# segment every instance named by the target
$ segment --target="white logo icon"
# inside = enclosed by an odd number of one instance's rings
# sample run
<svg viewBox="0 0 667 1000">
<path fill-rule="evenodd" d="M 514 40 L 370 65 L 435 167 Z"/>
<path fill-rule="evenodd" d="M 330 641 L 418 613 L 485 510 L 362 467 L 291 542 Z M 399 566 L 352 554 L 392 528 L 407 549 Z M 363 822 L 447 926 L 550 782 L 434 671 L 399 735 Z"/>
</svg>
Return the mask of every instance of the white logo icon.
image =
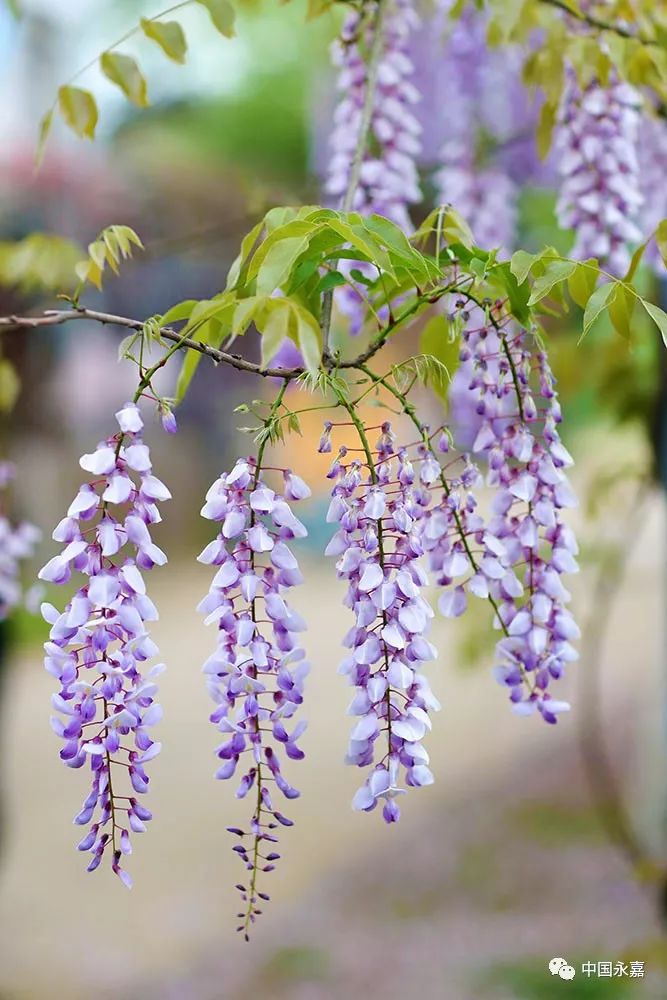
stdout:
<svg viewBox="0 0 667 1000">
<path fill-rule="evenodd" d="M 561 978 L 565 980 L 572 980 L 575 975 L 575 970 L 573 966 L 569 965 L 565 959 L 561 957 L 555 957 L 549 963 L 549 970 L 552 976 L 558 975 Z"/>
</svg>

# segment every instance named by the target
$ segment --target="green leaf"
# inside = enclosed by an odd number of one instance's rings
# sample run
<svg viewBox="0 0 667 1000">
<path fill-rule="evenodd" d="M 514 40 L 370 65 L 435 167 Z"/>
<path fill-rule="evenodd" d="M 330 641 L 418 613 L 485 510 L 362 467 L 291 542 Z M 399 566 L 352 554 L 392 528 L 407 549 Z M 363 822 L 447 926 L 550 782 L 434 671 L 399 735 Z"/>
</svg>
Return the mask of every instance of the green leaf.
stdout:
<svg viewBox="0 0 667 1000">
<path fill-rule="evenodd" d="M 133 357 L 131 351 L 136 342 L 141 338 L 141 333 L 135 332 L 122 339 L 118 347 L 117 357 L 119 362 Z"/>
<path fill-rule="evenodd" d="M 347 284 L 346 278 L 339 271 L 331 271 L 324 275 L 321 279 L 318 286 L 318 290 L 320 293 L 324 293 L 334 288 Z"/>
<path fill-rule="evenodd" d="M 657 326 L 661 334 L 665 346 L 667 346 L 667 314 L 662 309 L 655 305 L 642 299 L 642 305 L 648 314 Z"/>
<path fill-rule="evenodd" d="M 331 229 L 341 237 L 341 242 L 350 243 L 354 250 L 359 252 L 359 259 L 365 261 L 372 261 L 393 275 L 393 269 L 386 253 L 374 240 L 370 239 L 370 234 L 364 233 L 361 225 L 362 233 L 357 232 L 349 223 L 338 218 L 333 218 L 329 224 Z"/>
<path fill-rule="evenodd" d="M 234 9 L 227 0 L 196 0 L 201 4 L 206 7 L 217 30 L 226 37 L 231 38 L 235 33 L 234 29 L 235 13 Z"/>
<path fill-rule="evenodd" d="M 176 403 L 180 404 L 185 396 L 193 378 L 202 356 L 200 352 L 192 350 L 186 351 L 177 381 L 174 398 Z"/>
<path fill-rule="evenodd" d="M 68 126 L 81 138 L 94 138 L 96 126 L 98 121 L 98 111 L 95 99 L 89 91 L 74 86 L 61 86 L 58 92 L 58 102 L 61 115 Z"/>
<path fill-rule="evenodd" d="M 257 248 L 264 225 L 264 220 L 254 226 L 248 234 L 242 240 L 240 252 L 233 262 L 228 273 L 226 284 L 226 289 L 230 290 L 238 284 L 242 286 L 245 282 L 245 276 L 251 261 L 253 253 Z"/>
<path fill-rule="evenodd" d="M 296 334 L 297 345 L 301 351 L 307 369 L 312 372 L 317 371 L 320 365 L 322 352 L 321 331 L 319 324 L 313 315 L 296 303 L 292 303 L 292 307 L 295 314 L 297 327 Z"/>
<path fill-rule="evenodd" d="M 54 112 L 52 108 L 42 117 L 39 128 L 37 145 L 35 157 L 36 165 L 38 168 L 43 160 L 46 144 L 52 127 Z"/>
<path fill-rule="evenodd" d="M 261 361 L 263 367 L 267 367 L 277 352 L 284 339 L 288 336 L 288 330 L 291 313 L 290 303 L 284 299 L 275 299 L 265 304 L 265 318 L 261 323 Z"/>
<path fill-rule="evenodd" d="M 309 234 L 302 236 L 288 237 L 273 244 L 265 255 L 257 274 L 256 290 L 258 295 L 269 294 L 279 288 L 288 277 L 296 262 L 308 245 Z"/>
<path fill-rule="evenodd" d="M 102 231 L 100 235 L 112 255 L 118 260 L 120 255 L 125 259 L 132 257 L 132 244 L 143 250 L 144 248 L 143 243 L 138 235 L 131 227 L 122 225 L 111 225 Z"/>
<path fill-rule="evenodd" d="M 586 336 L 593 324 L 605 310 L 613 299 L 616 293 L 616 282 L 609 282 L 598 287 L 589 299 L 585 309 L 584 316 L 583 330 L 580 340 Z"/>
<path fill-rule="evenodd" d="M 626 283 L 631 283 L 634 278 L 650 240 L 645 240 L 635 251 L 632 257 L 628 270 L 623 279 Z"/>
<path fill-rule="evenodd" d="M 417 283 L 425 283 L 431 278 L 439 278 L 438 269 L 433 266 L 409 241 L 400 227 L 384 217 L 374 214 L 363 220 L 363 227 L 374 239 L 378 239 L 387 250 L 393 263 L 397 268 L 401 266 L 405 268 Z"/>
<path fill-rule="evenodd" d="M 230 308 L 230 303 L 215 299 L 199 301 L 193 310 L 187 326 L 180 332 L 184 335 L 188 331 L 196 332 L 196 339 L 201 343 L 218 348 L 229 325 L 221 321 L 225 308 Z M 183 400 L 202 357 L 201 352 L 189 348 L 186 352 L 177 382 L 175 394 L 175 402 L 179 403 Z"/>
<path fill-rule="evenodd" d="M 187 41 L 181 25 L 175 21 L 164 22 L 145 18 L 141 18 L 141 27 L 146 37 L 156 42 L 168 58 L 180 64 L 186 63 Z"/>
<path fill-rule="evenodd" d="M 198 300 L 184 300 L 171 307 L 161 318 L 161 325 L 165 326 L 185 320 L 189 320 L 196 305 Z"/>
<path fill-rule="evenodd" d="M 554 288 L 569 278 L 576 268 L 576 263 L 569 261 L 563 261 L 557 260 L 547 264 L 543 275 L 534 282 L 530 297 L 528 301 L 528 306 L 533 305 L 551 294 Z"/>
<path fill-rule="evenodd" d="M 470 250 L 474 245 L 474 238 L 471 230 L 465 219 L 450 205 L 447 205 L 441 213 L 438 228 L 439 233 L 444 237 L 447 243 L 452 244 L 460 244 Z"/>
<path fill-rule="evenodd" d="M 146 107 L 148 103 L 146 81 L 135 59 L 123 54 L 112 52 L 104 52 L 100 58 L 100 67 L 105 76 L 122 90 L 125 95 L 131 102 L 140 107 Z"/>
<path fill-rule="evenodd" d="M 632 333 L 631 324 L 632 316 L 635 305 L 636 297 L 632 290 L 621 283 L 617 283 L 616 292 L 608 307 L 609 315 L 613 326 L 616 332 L 626 341 L 630 341 Z"/>
<path fill-rule="evenodd" d="M 238 301 L 234 308 L 232 322 L 231 331 L 234 338 L 244 334 L 250 325 L 255 319 L 256 315 L 260 309 L 265 308 L 271 309 L 271 302 L 283 301 L 277 299 L 268 301 L 266 296 L 252 296 Z"/>
<path fill-rule="evenodd" d="M 662 220 L 657 228 L 655 234 L 656 242 L 663 262 L 667 267 L 667 220 Z"/>
<path fill-rule="evenodd" d="M 510 264 L 511 271 L 515 276 L 519 285 L 524 283 L 533 265 L 540 259 L 540 255 L 534 255 L 522 250 L 518 250 L 512 256 Z"/>
<path fill-rule="evenodd" d="M 545 101 L 540 111 L 536 134 L 536 140 L 539 157 L 545 159 L 550 149 L 554 127 L 556 122 L 558 106 L 548 101 Z"/>
<path fill-rule="evenodd" d="M 29 294 L 36 291 L 53 290 L 60 291 L 73 289 L 74 285 L 74 269 L 83 252 L 82 248 L 72 242 L 52 234 L 42 233 L 34 233 L 17 242 L 8 242 L 0 244 L 0 283 L 9 286 L 17 286 L 23 291 Z"/>
<path fill-rule="evenodd" d="M 268 256 L 273 253 L 276 246 L 296 238 L 303 242 L 304 250 L 307 245 L 307 237 L 321 230 L 321 225 L 305 220 L 294 219 L 272 230 L 255 248 L 247 267 L 245 276 L 241 275 L 246 286 L 256 277 Z M 295 247 L 295 243 L 289 243 L 290 254 Z M 276 251 L 279 260 L 281 251 Z M 270 291 L 274 290 L 276 286 L 274 284 Z"/>
<path fill-rule="evenodd" d="M 568 290 L 572 299 L 580 308 L 584 309 L 595 289 L 599 275 L 599 271 L 594 266 L 595 261 L 591 260 L 577 264 L 575 269 L 568 279 Z"/>
<path fill-rule="evenodd" d="M 450 380 L 458 365 L 460 349 L 455 329 L 442 314 L 437 314 L 428 320 L 422 331 L 419 343 L 419 350 L 421 354 L 434 357 L 442 364 L 449 374 Z M 437 392 L 440 388 L 439 383 L 434 381 L 434 387 Z M 438 392 L 444 399 L 446 391 Z"/>
<path fill-rule="evenodd" d="M 13 365 L 6 359 L 0 359 L 0 411 L 7 413 L 12 409 L 18 397 L 20 390 L 20 380 Z"/>
</svg>

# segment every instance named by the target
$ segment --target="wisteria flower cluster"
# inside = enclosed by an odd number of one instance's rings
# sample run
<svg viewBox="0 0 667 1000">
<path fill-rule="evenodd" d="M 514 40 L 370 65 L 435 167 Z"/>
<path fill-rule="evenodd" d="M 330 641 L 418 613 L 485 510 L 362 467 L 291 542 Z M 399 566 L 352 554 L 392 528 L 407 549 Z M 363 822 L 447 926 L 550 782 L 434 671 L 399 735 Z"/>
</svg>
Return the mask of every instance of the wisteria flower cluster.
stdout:
<svg viewBox="0 0 667 1000">
<path fill-rule="evenodd" d="M 144 673 L 144 665 L 159 652 L 145 624 L 158 618 L 158 611 L 148 596 L 142 572 L 167 562 L 166 554 L 152 541 L 149 527 L 161 520 L 157 504 L 170 498 L 169 490 L 152 472 L 149 449 L 142 439 L 143 420 L 135 403 L 127 403 L 116 415 L 120 430 L 79 461 L 82 468 L 93 477 L 82 486 L 52 536 L 65 547 L 40 570 L 39 579 L 52 584 L 66 584 L 74 571 L 84 575 L 84 581 L 61 612 L 49 602 L 42 605 L 42 615 L 51 627 L 44 665 L 61 685 L 52 700 L 56 714 L 50 722 L 63 745 L 59 756 L 69 768 L 90 767 L 92 788 L 74 822 L 88 828 L 77 848 L 92 855 L 87 870 L 96 870 L 109 850 L 113 870 L 129 888 L 132 879 L 121 865 L 122 856 L 132 852 L 130 834 L 144 832 L 152 813 L 136 798 L 148 791 L 149 779 L 144 766 L 159 753 L 161 745 L 153 740 L 151 729 L 161 718 L 155 679 L 164 667 L 158 663 Z"/>
<path fill-rule="evenodd" d="M 390 424 L 383 425 L 374 459 L 344 461 L 348 451 L 342 447 L 329 474 L 335 483 L 326 521 L 341 525 L 326 548 L 326 555 L 339 557 L 336 566 L 339 577 L 349 582 L 345 603 L 354 614 L 355 623 L 343 642 L 351 650 L 339 668 L 357 690 L 349 710 L 358 719 L 351 733 L 347 762 L 362 767 L 374 765 L 354 799 L 354 808 L 370 812 L 383 799 L 383 817 L 387 823 L 395 822 L 401 814 L 397 800 L 402 773 L 407 785 L 417 787 L 433 783 L 428 756 L 421 742 L 432 724 L 428 713 L 440 707 L 423 672 L 424 665 L 435 658 L 438 652 L 425 636 L 434 612 L 421 592 L 428 579 L 419 559 L 422 555 L 421 526 L 430 498 L 428 487 L 439 474 L 439 465 L 430 454 L 423 455 L 417 471 L 404 448 L 396 451 Z M 379 759 L 375 762 L 377 742 L 381 746 Z"/>
<path fill-rule="evenodd" d="M 14 525 L 4 509 L 4 496 L 15 475 L 15 466 L 9 462 L 0 462 L 0 621 L 5 620 L 14 609 L 24 601 L 29 599 L 29 595 L 24 595 L 21 579 L 21 564 L 32 557 L 35 547 L 41 536 L 40 531 L 31 523 L 24 521 Z"/>
<path fill-rule="evenodd" d="M 451 20 L 451 1 L 446 0 L 436 8 L 430 30 L 436 30 L 442 52 L 436 62 L 435 83 L 439 99 L 438 116 L 444 134 L 436 156 L 437 168 L 433 175 L 437 202 L 454 206 L 467 221 L 479 245 L 483 247 L 500 247 L 507 251 L 514 246 L 519 188 L 513 177 L 525 175 L 513 166 L 510 172 L 500 155 L 492 155 L 515 137 L 532 117 L 530 102 L 520 88 L 520 55 L 514 51 L 492 52 L 486 42 L 487 19 L 484 13 L 468 7 L 457 20 Z M 509 126 L 507 107 L 512 108 Z M 530 154 L 524 150 L 524 159 L 531 159 Z"/>
<path fill-rule="evenodd" d="M 638 142 L 640 131 L 641 96 L 633 88 L 617 79 L 603 85 L 595 81 L 583 89 L 570 69 L 562 101 L 561 114 L 554 145 L 561 182 L 557 211 L 561 227 L 575 230 L 576 237 L 572 255 L 580 259 L 596 258 L 614 273 L 621 275 L 627 270 L 630 258 L 629 246 L 642 240 L 642 232 L 638 224 L 643 198 L 641 191 Z"/>
<path fill-rule="evenodd" d="M 359 184 L 355 193 L 352 208 L 366 214 L 374 212 L 391 219 L 407 231 L 410 227 L 408 206 L 421 200 L 416 160 L 420 150 L 421 126 L 414 112 L 419 95 L 412 81 L 414 68 L 408 54 L 408 45 L 411 33 L 420 23 L 410 0 L 391 0 L 382 25 L 382 52 L 378 67 L 371 120 L 372 143 L 362 162 Z M 342 200 L 347 188 L 359 132 L 368 85 L 366 51 L 373 41 L 371 26 L 377 11 L 372 2 L 347 14 L 339 39 L 333 43 L 332 58 L 339 71 L 338 88 L 342 95 L 334 116 L 334 126 L 330 140 L 331 154 L 325 190 L 336 201 Z"/>
<path fill-rule="evenodd" d="M 218 646 L 203 667 L 216 708 L 210 718 L 224 738 L 216 752 L 221 763 L 216 778 L 231 779 L 240 767 L 242 772 L 236 795 L 241 799 L 253 791 L 254 802 L 248 828 L 228 827 L 239 840 L 234 849 L 248 871 L 248 883 L 237 885 L 245 907 L 238 930 L 246 934 L 268 896 L 258 889 L 258 874 L 272 871 L 279 856 L 273 846 L 277 841 L 276 828 L 293 824 L 276 806 L 270 782 L 290 801 L 300 794 L 283 776 L 281 755 L 297 761 L 305 756 L 297 742 L 305 727 L 303 720 L 292 727 L 288 724 L 303 701 L 303 686 L 309 667 L 297 636 L 306 628 L 302 617 L 286 603 L 287 593 L 303 579 L 289 542 L 307 535 L 306 529 L 292 511 L 290 504 L 311 495 L 304 481 L 287 469 L 282 471 L 282 493 L 270 488 L 254 458 L 239 459 L 231 471 L 217 479 L 208 492 L 201 516 L 220 524 L 219 532 L 198 557 L 200 562 L 217 567 L 209 592 L 197 609 L 206 615 L 206 624 L 217 624 Z"/>
<path fill-rule="evenodd" d="M 420 140 L 421 124 L 413 110 L 420 96 L 412 80 L 414 69 L 409 53 L 410 36 L 420 22 L 411 0 L 390 0 L 381 22 L 382 53 L 379 60 L 370 121 L 371 140 L 361 163 L 358 183 L 350 207 L 366 215 L 374 213 L 387 217 L 408 232 L 411 226 L 408 207 L 422 200 L 416 161 L 421 148 Z M 325 191 L 335 205 L 343 204 L 349 183 L 368 89 L 367 51 L 373 43 L 373 27 L 377 14 L 377 5 L 372 3 L 350 11 L 346 18 L 339 37 L 332 45 L 332 59 L 339 71 L 338 84 L 341 98 L 334 115 Z M 339 289 L 336 296 L 337 305 L 350 321 L 352 333 L 358 333 L 363 324 L 365 312 L 363 296 L 351 277 L 349 283 Z M 372 274 L 374 270 L 361 262 L 343 264 L 340 270 L 348 276 L 355 268 L 362 273 Z"/>
<path fill-rule="evenodd" d="M 558 433 L 561 414 L 552 374 L 544 351 L 531 352 L 527 335 L 503 316 L 501 306 L 494 316 L 478 325 L 472 316 L 462 334 L 461 374 L 468 377 L 468 391 L 476 401 L 477 431 L 471 450 L 488 462 L 488 484 L 493 488 L 492 515 L 488 527 L 498 565 L 487 584 L 497 612 L 496 626 L 504 631 L 497 647 L 496 679 L 508 687 L 515 712 L 526 715 L 538 710 L 547 722 L 555 723 L 558 714 L 569 709 L 568 703 L 552 698 L 548 688 L 578 656 L 572 642 L 580 633 L 566 605 L 571 598 L 561 579 L 563 575 L 577 572 L 577 543 L 571 530 L 562 522 L 563 511 L 577 504 L 565 471 L 573 462 Z"/>
</svg>

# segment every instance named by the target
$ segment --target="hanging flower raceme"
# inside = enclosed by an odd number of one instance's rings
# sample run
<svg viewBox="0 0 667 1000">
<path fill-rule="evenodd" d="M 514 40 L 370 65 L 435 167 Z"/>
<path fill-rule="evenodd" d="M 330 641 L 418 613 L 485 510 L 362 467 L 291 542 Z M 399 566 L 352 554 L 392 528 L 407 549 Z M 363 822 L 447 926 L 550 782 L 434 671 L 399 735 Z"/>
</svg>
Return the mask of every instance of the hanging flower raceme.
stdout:
<svg viewBox="0 0 667 1000">
<path fill-rule="evenodd" d="M 411 227 L 407 207 L 422 200 L 415 160 L 420 150 L 420 125 L 412 110 L 420 97 L 411 79 L 414 69 L 407 53 L 410 33 L 420 23 L 410 0 L 389 0 L 382 27 L 383 49 L 377 71 L 377 80 L 371 120 L 371 139 L 362 162 L 360 179 L 352 208 L 364 214 L 377 213 L 385 216 L 407 230 Z M 368 50 L 372 42 L 376 6 L 372 3 L 348 13 L 340 37 L 333 45 L 332 58 L 339 71 L 338 88 L 342 96 L 335 113 L 331 144 L 332 153 L 325 190 L 334 200 L 341 200 L 346 190 L 358 140 L 368 80 Z"/>
<path fill-rule="evenodd" d="M 664 178 L 667 171 L 667 123 L 664 119 L 653 114 L 643 116 L 640 132 L 641 164 L 641 187 L 643 198 L 641 217 L 641 227 L 644 239 L 649 238 L 655 231 L 660 223 L 667 215 L 667 192 L 665 191 Z M 665 266 L 655 240 L 652 239 L 647 249 L 646 259 L 660 277 L 665 277 Z"/>
<path fill-rule="evenodd" d="M 498 157 L 490 160 L 489 149 L 481 150 L 482 145 L 497 142 L 499 146 L 518 131 L 514 117 L 517 110 L 530 118 L 525 102 L 515 84 L 520 74 L 515 52 L 505 50 L 501 56 L 489 47 L 487 41 L 487 18 L 482 12 L 467 8 L 456 21 L 451 19 L 451 0 L 443 0 L 435 14 L 439 40 L 446 31 L 447 41 L 438 61 L 439 113 L 442 118 L 444 137 L 437 156 L 439 167 L 433 177 L 437 202 L 452 205 L 468 222 L 478 245 L 489 248 L 498 247 L 508 250 L 513 246 L 516 228 L 518 188 Z M 509 105 L 514 109 L 509 129 L 507 121 Z M 440 23 L 444 14 L 445 24 Z"/>
<path fill-rule="evenodd" d="M 509 249 L 513 246 L 516 229 L 518 188 L 508 174 L 499 166 L 479 167 L 475 161 L 475 151 L 466 139 L 448 138 L 438 154 L 441 167 L 434 177 L 437 188 L 437 199 L 440 203 L 453 205 L 468 223 L 477 243 L 482 247 Z"/>
<path fill-rule="evenodd" d="M 238 929 L 247 937 L 250 925 L 260 912 L 260 901 L 270 898 L 257 888 L 259 873 L 272 871 L 279 856 L 273 848 L 277 826 L 293 824 L 275 805 L 270 782 L 290 801 L 300 793 L 283 777 L 281 755 L 297 760 L 305 756 L 296 743 L 305 728 L 304 721 L 288 727 L 288 722 L 302 703 L 304 680 L 310 668 L 296 637 L 306 628 L 303 619 L 285 602 L 288 591 L 303 581 L 300 570 L 288 543 L 308 534 L 289 505 L 310 495 L 307 485 L 289 470 L 283 470 L 283 492 L 271 489 L 253 458 L 239 459 L 230 473 L 221 476 L 208 491 L 201 516 L 220 523 L 219 535 L 200 554 L 198 561 L 218 567 L 208 594 L 197 609 L 207 615 L 206 624 L 215 622 L 218 628 L 217 649 L 204 665 L 209 691 L 217 706 L 210 718 L 224 738 L 216 753 L 221 762 L 216 778 L 231 779 L 240 767 L 242 773 L 236 795 L 242 799 L 253 789 L 253 809 L 248 829 L 228 828 L 239 839 L 235 849 L 248 871 L 248 883 L 237 885 L 246 908 Z"/>
<path fill-rule="evenodd" d="M 497 646 L 496 679 L 508 688 L 517 714 L 531 714 L 537 709 L 547 722 L 556 723 L 558 714 L 569 709 L 568 703 L 553 698 L 548 686 L 563 675 L 566 664 L 578 658 L 572 642 L 580 633 L 566 605 L 571 600 L 561 576 L 578 571 L 574 533 L 562 521 L 563 510 L 577 505 L 565 471 L 573 462 L 559 438 L 558 427 L 562 417 L 547 356 L 542 350 L 531 352 L 529 335 L 500 319 L 496 324 L 464 329 L 462 356 L 471 373 L 470 390 L 476 393 L 481 422 L 472 451 L 485 456 L 488 463 L 488 484 L 495 489 L 487 535 L 498 555 L 497 580 L 491 572 L 487 587 L 498 608 L 498 618 L 504 634 Z"/>
<path fill-rule="evenodd" d="M 0 621 L 4 620 L 24 599 L 21 577 L 21 563 L 33 556 L 35 546 L 41 536 L 40 531 L 27 521 L 14 525 L 4 511 L 3 494 L 15 476 L 14 466 L 8 462 L 0 462 Z"/>
<path fill-rule="evenodd" d="M 579 259 L 596 258 L 614 274 L 625 274 L 630 261 L 629 245 L 640 241 L 642 234 L 637 222 L 643 199 L 641 191 L 638 146 L 642 98 L 636 90 L 613 76 L 607 85 L 594 81 L 582 89 L 571 67 L 568 71 L 554 142 L 554 151 L 561 180 L 557 211 L 560 226 L 575 231 L 576 237 L 572 255 Z"/>
<path fill-rule="evenodd" d="M 142 571 L 167 563 L 166 555 L 151 539 L 149 526 L 162 520 L 156 503 L 171 498 L 167 487 L 153 475 L 149 450 L 142 440 L 142 419 L 135 403 L 128 403 L 115 415 L 121 431 L 98 445 L 95 451 L 82 457 L 79 465 L 94 478 L 82 485 L 69 510 L 52 535 L 65 548 L 45 565 L 38 576 L 47 583 L 66 584 L 75 570 L 86 578 L 62 613 L 49 603 L 42 604 L 42 614 L 51 627 L 49 640 L 45 645 L 45 667 L 59 682 L 60 688 L 51 701 L 58 714 L 51 720 L 55 732 L 64 742 L 60 755 L 65 765 L 76 768 L 89 764 L 92 776 L 91 790 L 74 822 L 89 828 L 77 848 L 93 854 L 87 870 L 96 870 L 108 848 L 113 870 L 129 888 L 132 879 L 121 866 L 121 855 L 131 853 L 130 832 L 143 832 L 151 814 L 136 798 L 147 791 L 150 783 L 144 766 L 159 753 L 160 744 L 152 740 L 151 729 L 163 714 L 155 701 L 155 677 L 164 667 L 159 663 L 143 674 L 144 664 L 159 652 L 145 625 L 159 616 L 147 593 Z"/>
<path fill-rule="evenodd" d="M 406 448 L 396 450 L 391 426 L 385 423 L 371 461 L 356 459 L 346 462 L 347 449 L 341 448 L 329 474 L 334 484 L 327 520 L 340 526 L 327 547 L 326 554 L 337 557 L 337 576 L 349 582 L 344 604 L 354 613 L 355 623 L 343 641 L 350 651 L 339 668 L 357 690 L 348 712 L 358 718 L 351 733 L 347 763 L 372 769 L 353 799 L 353 808 L 371 812 L 381 801 L 384 820 L 389 823 L 399 820 L 398 796 L 406 790 L 400 784 L 416 787 L 432 784 L 433 778 L 422 740 L 431 726 L 429 712 L 440 707 L 422 670 L 438 653 L 426 637 L 433 613 L 420 590 L 428 581 L 422 562 L 421 528 L 441 466 L 425 448 L 413 463 Z M 328 450 L 330 428 L 327 424 L 320 451 Z"/>
<path fill-rule="evenodd" d="M 388 0 L 382 23 L 382 50 L 378 66 L 370 125 L 370 140 L 366 145 L 352 208 L 367 216 L 374 213 L 387 217 L 408 232 L 412 229 L 408 207 L 422 200 L 416 163 L 420 148 L 421 126 L 413 111 L 420 96 L 412 80 L 414 68 L 408 54 L 410 35 L 419 22 L 411 0 Z M 325 190 L 336 207 L 342 202 L 350 179 L 350 172 L 359 138 L 368 83 L 368 58 L 373 41 L 376 5 L 371 3 L 350 12 L 344 22 L 340 37 L 332 46 L 332 60 L 339 70 L 338 85 L 341 98 L 336 110 L 330 143 L 331 153 Z M 362 327 L 366 311 L 364 298 L 352 283 L 337 289 L 336 303 L 350 320 L 352 333 L 357 334 Z M 376 270 L 357 261 L 340 267 L 347 276 L 354 268 L 374 278 Z"/>
</svg>

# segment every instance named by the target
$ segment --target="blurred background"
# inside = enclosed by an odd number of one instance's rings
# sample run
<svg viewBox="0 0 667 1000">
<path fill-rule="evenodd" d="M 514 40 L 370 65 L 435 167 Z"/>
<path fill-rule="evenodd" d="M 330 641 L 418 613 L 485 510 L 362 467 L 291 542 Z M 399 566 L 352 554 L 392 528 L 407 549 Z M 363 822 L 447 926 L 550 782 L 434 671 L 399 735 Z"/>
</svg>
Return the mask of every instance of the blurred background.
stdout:
<svg viewBox="0 0 667 1000">
<path fill-rule="evenodd" d="M 287 462 L 315 487 L 305 515 L 311 534 L 300 553 L 308 582 L 295 601 L 309 623 L 310 676 L 304 763 L 294 766 L 302 796 L 293 807 L 296 824 L 283 839 L 283 860 L 271 878 L 272 902 L 247 946 L 234 933 L 236 862 L 225 828 L 242 814 L 231 787 L 213 781 L 215 736 L 200 667 L 215 641 L 194 610 L 211 574 L 193 559 L 210 534 L 198 515 L 203 493 L 235 455 L 252 449 L 233 407 L 261 391 L 243 375 L 201 364 L 172 440 L 149 421 L 155 468 L 175 496 L 155 540 L 170 551 L 170 565 L 151 574 L 150 591 L 162 614 L 154 635 L 169 669 L 161 681 L 163 751 L 151 781 L 154 822 L 131 858 L 136 887 L 128 894 L 107 870 L 87 876 L 70 822 L 84 793 L 84 775 L 63 769 L 48 721 L 52 680 L 41 667 L 42 621 L 22 610 L 3 631 L 0 688 L 0 998 L 58 998 L 317 1000 L 420 997 L 424 1000 L 549 1000 L 561 991 L 574 998 L 665 997 L 667 827 L 664 477 L 665 365 L 652 332 L 639 324 L 631 346 L 603 327 L 578 347 L 579 315 L 552 322 L 550 347 L 564 405 L 566 442 L 574 454 L 581 507 L 573 518 L 584 551 L 573 607 L 585 627 L 581 660 L 563 686 L 575 709 L 554 728 L 513 716 L 489 673 L 494 639 L 483 611 L 460 625 L 436 621 L 433 638 L 441 653 L 430 679 L 444 706 L 429 741 L 437 784 L 411 796 L 400 825 L 389 827 L 348 807 L 359 776 L 343 764 L 348 732 L 348 691 L 336 670 L 348 622 L 333 568 L 323 563 L 326 468 L 316 450 L 320 419 L 303 419 L 303 436 L 287 440 Z M 0 112 L 3 122 L 0 179 L 0 315 L 54 304 L 42 289 L 70 271 L 78 252 L 41 255 L 39 242 L 26 245 L 30 266 L 8 268 L 7 245 L 35 233 L 56 233 L 84 246 L 111 222 L 132 225 L 147 247 L 87 304 L 138 319 L 219 290 L 242 236 L 271 205 L 317 201 L 333 102 L 327 50 L 340 21 L 335 12 L 305 23 L 302 3 L 243 8 L 236 39 L 220 39 L 202 10 L 185 9 L 181 17 L 193 54 L 184 68 L 169 64 L 146 42 L 133 42 L 149 79 L 152 107 L 136 113 L 93 68 L 86 76 L 102 110 L 99 138 L 84 145 L 57 127 L 40 173 L 33 169 L 37 123 L 61 83 L 156 5 L 128 0 L 24 0 L 21 20 L 0 6 Z M 44 531 L 33 570 L 53 553 L 50 534 L 79 484 L 78 456 L 108 434 L 114 412 L 134 390 L 134 371 L 117 362 L 119 330 L 76 327 L 3 335 L 3 349 L 18 365 L 23 388 L 11 415 L 1 415 L 0 454 L 19 466 L 10 507 Z M 503 139 L 513 158 L 507 168 L 520 186 L 517 241 L 530 250 L 548 242 L 567 250 L 570 238 L 556 229 L 549 167 L 525 170 L 537 158 L 524 131 L 520 146 Z M 582 962 L 644 962 L 645 978 L 585 976 Z M 547 962 L 558 954 L 575 966 L 578 976 L 567 984 L 548 975 Z M 659 279 L 647 271 L 640 281 L 659 298 Z M 160 391 L 169 394 L 177 372 L 166 369 Z"/>
</svg>

